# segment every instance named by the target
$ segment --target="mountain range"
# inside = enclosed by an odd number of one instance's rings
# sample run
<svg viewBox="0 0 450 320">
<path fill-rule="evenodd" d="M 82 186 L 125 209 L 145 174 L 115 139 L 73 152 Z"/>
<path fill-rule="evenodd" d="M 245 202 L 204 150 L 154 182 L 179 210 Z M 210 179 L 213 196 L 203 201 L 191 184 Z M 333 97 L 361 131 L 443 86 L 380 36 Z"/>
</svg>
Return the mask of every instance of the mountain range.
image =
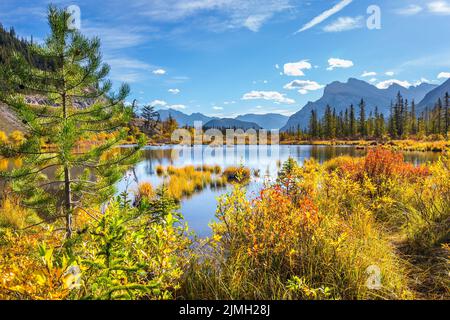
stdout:
<svg viewBox="0 0 450 320">
<path fill-rule="evenodd" d="M 298 128 L 306 129 L 308 127 L 311 111 L 315 110 L 320 118 L 324 115 L 326 106 L 329 105 L 336 110 L 337 113 L 344 111 L 353 103 L 356 113 L 358 113 L 358 105 L 363 98 L 366 104 L 366 113 L 374 112 L 377 106 L 379 111 L 387 117 L 390 113 L 391 102 L 395 101 L 396 95 L 400 92 L 404 99 L 413 100 L 417 103 L 424 100 L 432 92 L 436 91 L 436 94 L 429 97 L 430 101 L 436 96 L 446 91 L 450 91 L 449 85 L 445 83 L 439 87 L 433 84 L 424 83 L 406 88 L 395 83 L 385 89 L 381 89 L 364 81 L 352 78 L 345 83 L 336 81 L 330 84 L 325 87 L 323 96 L 318 100 L 314 102 L 309 102 L 299 111 L 291 116 L 286 124 L 280 131 L 296 130 Z M 420 107 L 422 103 L 418 104 L 417 112 L 423 111 Z"/>
<path fill-rule="evenodd" d="M 273 113 L 269 113 L 267 114 L 249 114 L 241 115 L 235 118 L 236 119 L 241 121 L 252 122 L 257 124 L 261 127 L 268 130 L 279 129 L 283 127 L 287 122 L 290 117 Z"/>
<path fill-rule="evenodd" d="M 170 116 L 174 118 L 181 127 L 188 126 L 194 126 L 194 122 L 199 121 L 206 127 L 223 128 L 228 128 L 232 127 L 241 128 L 254 128 L 255 124 L 259 128 L 263 128 L 268 130 L 273 129 L 279 129 L 286 124 L 288 117 L 283 115 L 271 113 L 265 114 L 249 114 L 241 115 L 233 119 L 229 118 L 221 119 L 217 117 L 209 117 L 203 114 L 199 113 L 186 114 L 178 110 L 170 109 L 162 109 L 158 111 L 161 120 L 166 120 Z M 210 123 L 208 127 L 207 124 L 213 120 L 228 120 L 220 122 L 219 121 Z"/>
<path fill-rule="evenodd" d="M 220 119 L 215 119 L 211 120 L 204 125 L 204 129 L 241 129 L 245 130 L 252 129 L 258 130 L 263 128 L 257 124 L 253 122 L 242 121 L 240 120 L 229 118 L 222 118 Z"/>
<path fill-rule="evenodd" d="M 246 128 L 254 128 L 255 124 L 260 127 L 268 130 L 273 129 L 280 129 L 283 131 L 296 130 L 297 128 L 308 129 L 310 116 L 313 109 L 317 112 L 320 118 L 324 115 L 326 106 L 329 105 L 336 110 L 337 113 L 344 111 L 352 104 L 354 105 L 356 114 L 358 114 L 358 105 L 363 98 L 365 102 L 367 115 L 375 111 L 375 107 L 378 107 L 378 111 L 389 117 L 391 104 L 395 100 L 398 93 L 410 102 L 414 100 L 416 104 L 416 110 L 417 114 L 425 110 L 426 106 L 432 108 L 439 98 L 443 99 L 446 92 L 450 92 L 450 79 L 439 85 L 427 83 L 423 83 L 407 88 L 395 83 L 384 89 L 381 89 L 364 81 L 353 78 L 349 78 L 347 82 L 342 82 L 336 81 L 326 86 L 322 97 L 316 101 L 310 101 L 296 113 L 289 117 L 283 115 L 271 113 L 265 114 L 247 114 L 238 116 L 233 119 L 222 119 L 215 117 L 209 117 L 200 113 L 195 113 L 188 115 L 180 111 L 172 109 L 164 109 L 158 111 L 162 120 L 167 119 L 170 115 L 177 120 L 180 126 L 193 126 L 195 121 L 201 121 L 205 126 L 217 128 L 228 128 L 233 127 L 245 129 Z"/>
<path fill-rule="evenodd" d="M 440 97 L 442 100 L 447 92 L 450 94 L 450 77 L 448 80 L 441 85 L 435 88 L 426 94 L 423 100 L 419 103 L 418 108 L 418 110 L 422 111 L 426 109 L 427 107 L 429 108 L 433 108 L 435 104 L 438 100 Z"/>
</svg>

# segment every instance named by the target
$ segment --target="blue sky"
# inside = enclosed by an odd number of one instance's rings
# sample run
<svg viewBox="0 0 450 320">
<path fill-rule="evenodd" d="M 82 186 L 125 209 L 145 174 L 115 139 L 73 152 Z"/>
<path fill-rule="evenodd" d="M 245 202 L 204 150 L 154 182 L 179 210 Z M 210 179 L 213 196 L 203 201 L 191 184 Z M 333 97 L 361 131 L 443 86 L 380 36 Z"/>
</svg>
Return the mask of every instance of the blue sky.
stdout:
<svg viewBox="0 0 450 320">
<path fill-rule="evenodd" d="M 46 7 L 51 2 L 60 6 L 77 5 L 81 8 L 81 31 L 89 36 L 100 36 L 105 60 L 112 68 L 110 76 L 115 83 L 128 82 L 133 90 L 128 100 L 138 99 L 141 104 L 151 103 L 157 107 L 172 107 L 187 113 L 198 112 L 218 116 L 234 116 L 238 114 L 275 112 L 289 115 L 299 110 L 308 102 L 320 98 L 324 86 L 333 81 L 346 81 L 350 76 L 365 80 L 382 88 L 395 81 L 407 87 L 424 81 L 438 84 L 450 77 L 450 44 L 448 38 L 450 27 L 450 1 L 436 0 L 309 0 L 168 0 L 50 1 L 2 0 L 0 4 L 0 22 L 7 27 L 14 26 L 18 34 L 24 37 L 32 35 L 38 40 L 44 39 L 48 31 L 46 20 Z M 367 12 L 369 5 L 377 5 L 381 11 L 381 29 L 368 29 L 366 22 L 370 16 Z"/>
</svg>

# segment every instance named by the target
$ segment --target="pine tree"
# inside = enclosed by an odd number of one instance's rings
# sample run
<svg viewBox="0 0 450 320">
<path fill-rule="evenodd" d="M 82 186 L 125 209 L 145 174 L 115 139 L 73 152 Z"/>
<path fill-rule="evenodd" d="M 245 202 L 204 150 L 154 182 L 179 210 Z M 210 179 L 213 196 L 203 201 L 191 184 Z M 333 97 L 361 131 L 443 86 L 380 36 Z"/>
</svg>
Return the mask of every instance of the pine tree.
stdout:
<svg viewBox="0 0 450 320">
<path fill-rule="evenodd" d="M 154 130 L 160 119 L 159 112 L 155 111 L 153 106 L 147 105 L 145 107 L 144 105 L 141 115 L 142 117 L 145 121 L 145 126 L 146 130 L 150 131 Z"/>
<path fill-rule="evenodd" d="M 363 99 L 361 99 L 361 101 L 359 105 L 360 116 L 359 119 L 359 132 L 362 137 L 366 137 L 367 135 L 367 127 L 365 111 L 365 103 Z"/>
<path fill-rule="evenodd" d="M 350 133 L 352 138 L 356 136 L 357 132 L 356 118 L 353 103 L 350 107 Z"/>
<path fill-rule="evenodd" d="M 318 138 L 320 134 L 319 123 L 317 115 L 317 113 L 315 110 L 311 110 L 311 114 L 309 126 L 309 133 L 312 139 L 313 138 Z"/>
<path fill-rule="evenodd" d="M 448 135 L 450 127 L 450 99 L 449 94 L 450 93 L 446 92 L 445 97 L 445 111 L 444 109 L 445 115 L 445 134 L 448 139 Z"/>
<path fill-rule="evenodd" d="M 442 127 L 443 129 L 442 122 L 442 111 L 443 107 L 442 106 L 442 101 L 440 97 L 437 102 L 435 110 L 436 126 L 435 133 L 440 134 L 442 133 Z"/>
<path fill-rule="evenodd" d="M 145 143 L 142 136 L 137 147 L 124 150 L 117 149 L 118 144 L 128 135 L 126 126 L 131 117 L 131 109 L 126 107 L 123 102 L 129 91 L 129 87 L 123 84 L 118 94 L 110 93 L 112 83 L 105 79 L 109 71 L 109 67 L 101 63 L 100 43 L 98 38 L 88 40 L 76 30 L 69 30 L 67 22 L 69 15 L 65 10 L 50 6 L 48 16 L 51 33 L 43 47 L 34 46 L 30 48 L 34 55 L 39 55 L 43 60 L 55 62 L 54 68 L 40 69 L 29 63 L 24 55 L 17 52 L 13 54 L 10 63 L 0 67 L 1 100 L 14 108 L 27 128 L 28 138 L 25 143 L 17 146 L 5 145 L 0 150 L 0 154 L 7 157 L 20 157 L 24 160 L 22 167 L 9 173 L 2 173 L 0 178 L 10 180 L 12 192 L 19 194 L 23 206 L 34 209 L 38 214 L 47 219 L 65 218 L 66 237 L 71 237 L 73 230 L 73 213 L 104 202 L 115 193 L 114 185 L 123 175 L 124 170 L 136 161 L 139 154 L 138 150 Z M 109 138 L 92 145 L 84 143 L 97 133 L 110 133 Z M 26 104 L 25 95 L 41 96 L 45 102 L 37 106 Z"/>
<path fill-rule="evenodd" d="M 324 134 L 325 138 L 333 138 L 332 135 L 333 127 L 332 129 L 333 124 L 331 107 L 328 105 L 327 104 L 325 111 L 324 117 L 323 120 L 323 124 Z"/>
<path fill-rule="evenodd" d="M 411 127 L 411 133 L 414 135 L 416 135 L 418 131 L 417 118 L 416 113 L 415 102 L 416 101 L 412 100 L 411 107 L 411 113 L 410 117 Z"/>
</svg>

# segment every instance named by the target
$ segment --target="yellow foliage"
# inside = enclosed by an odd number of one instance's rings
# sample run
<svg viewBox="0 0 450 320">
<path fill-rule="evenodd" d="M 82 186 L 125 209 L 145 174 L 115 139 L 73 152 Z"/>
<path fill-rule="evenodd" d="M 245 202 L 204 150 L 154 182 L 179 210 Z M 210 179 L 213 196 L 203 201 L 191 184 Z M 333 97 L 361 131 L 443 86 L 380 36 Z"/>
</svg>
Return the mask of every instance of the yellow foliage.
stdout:
<svg viewBox="0 0 450 320">
<path fill-rule="evenodd" d="M 5 132 L 1 131 L 0 132 L 0 144 L 6 144 L 8 142 L 8 138 Z"/>
<path fill-rule="evenodd" d="M 18 145 L 22 144 L 25 140 L 24 134 L 20 131 L 18 131 L 16 130 L 11 133 L 9 137 L 10 142 L 16 145 Z"/>
</svg>

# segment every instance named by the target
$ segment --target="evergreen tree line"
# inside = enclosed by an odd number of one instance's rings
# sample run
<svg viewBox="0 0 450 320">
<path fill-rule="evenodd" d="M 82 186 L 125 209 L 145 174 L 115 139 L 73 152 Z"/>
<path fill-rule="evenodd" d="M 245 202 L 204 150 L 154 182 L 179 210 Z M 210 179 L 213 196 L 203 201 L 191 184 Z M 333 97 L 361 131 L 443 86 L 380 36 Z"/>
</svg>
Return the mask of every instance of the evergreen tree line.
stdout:
<svg viewBox="0 0 450 320">
<path fill-rule="evenodd" d="M 343 111 L 338 112 L 328 104 L 321 119 L 316 110 L 312 110 L 309 121 L 309 125 L 307 130 L 302 130 L 298 128 L 296 134 L 301 137 L 306 137 L 316 139 L 355 138 L 378 139 L 389 136 L 390 138 L 397 139 L 406 138 L 412 136 L 422 137 L 432 135 L 441 135 L 447 138 L 450 127 L 450 100 L 448 91 L 443 99 L 439 99 L 433 108 L 427 108 L 418 114 L 414 100 L 410 102 L 399 93 L 390 108 L 390 114 L 387 118 L 376 106 L 374 110 L 368 113 L 366 103 L 363 98 L 357 106 L 351 105 Z"/>
<path fill-rule="evenodd" d="M 29 41 L 25 39 L 21 38 L 19 39 L 14 28 L 10 28 L 8 31 L 0 22 L 0 65 L 7 65 L 12 62 L 14 53 L 18 53 L 26 59 L 28 63 L 37 68 L 43 70 L 55 70 L 55 60 L 52 58 L 46 57 L 37 53 L 36 51 L 31 48 L 37 46 L 34 42 L 32 36 Z"/>
</svg>

